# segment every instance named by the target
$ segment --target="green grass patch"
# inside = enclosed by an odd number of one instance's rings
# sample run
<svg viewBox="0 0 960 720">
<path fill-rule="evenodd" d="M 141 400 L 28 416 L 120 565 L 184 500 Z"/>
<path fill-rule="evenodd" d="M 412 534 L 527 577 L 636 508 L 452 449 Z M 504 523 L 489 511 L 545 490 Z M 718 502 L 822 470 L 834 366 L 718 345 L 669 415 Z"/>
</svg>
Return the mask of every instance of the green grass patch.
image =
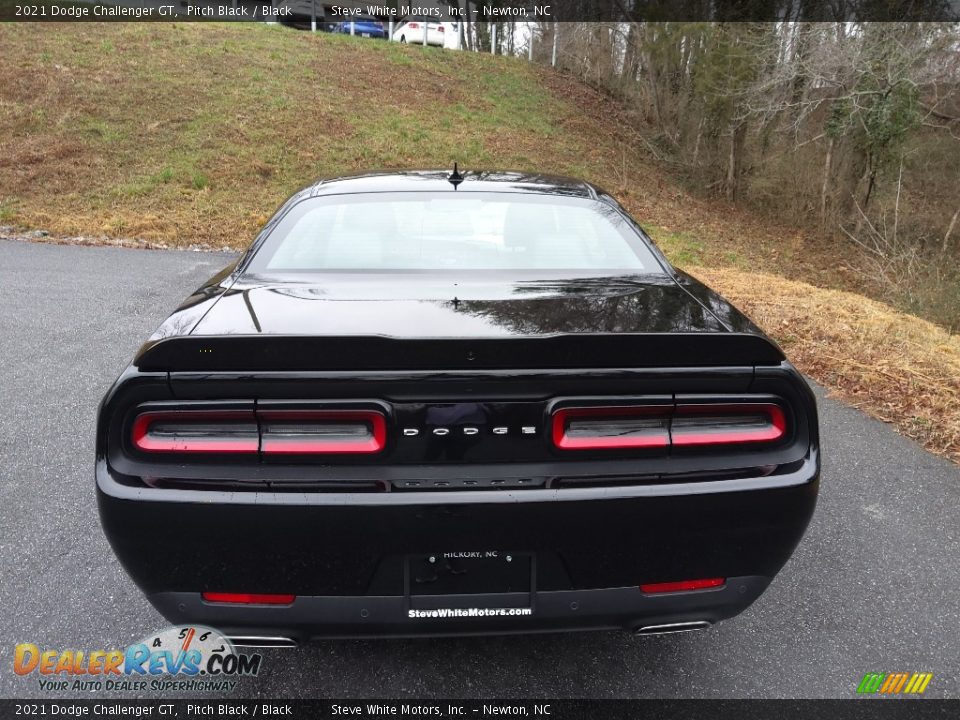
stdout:
<svg viewBox="0 0 960 720">
<path fill-rule="evenodd" d="M 191 187 L 196 190 L 203 190 L 209 187 L 210 181 L 207 175 L 201 172 L 194 172 L 191 176 Z"/>
<path fill-rule="evenodd" d="M 643 224 L 644 228 L 671 262 L 673 264 L 681 267 L 696 266 L 702 265 L 704 261 L 705 251 L 704 243 L 688 232 L 669 229 L 650 224 Z"/>
<path fill-rule="evenodd" d="M 12 204 L 0 203 L 0 223 L 14 223 L 16 219 L 17 214 Z"/>
</svg>

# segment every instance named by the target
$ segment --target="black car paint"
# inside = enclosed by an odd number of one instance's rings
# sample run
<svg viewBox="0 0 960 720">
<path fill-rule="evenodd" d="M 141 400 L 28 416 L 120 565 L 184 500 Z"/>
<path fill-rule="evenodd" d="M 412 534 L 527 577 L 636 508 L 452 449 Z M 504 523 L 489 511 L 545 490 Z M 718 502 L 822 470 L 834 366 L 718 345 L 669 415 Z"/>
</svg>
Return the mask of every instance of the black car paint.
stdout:
<svg viewBox="0 0 960 720">
<path fill-rule="evenodd" d="M 244 275 L 249 259 L 285 211 L 304 198 L 339 193 L 430 190 L 541 193 L 597 198 L 624 212 L 606 193 L 583 183 L 531 175 L 470 173 L 457 189 L 438 172 L 367 175 L 310 185 L 284 204 L 243 258 L 202 287 L 165 321 L 107 395 L 98 420 L 97 481 L 102 524 L 120 560 L 155 605 L 173 621 L 204 621 L 237 635 L 284 633 L 299 640 L 335 635 L 511 632 L 590 627 L 622 627 L 732 616 L 751 603 L 788 559 L 814 511 L 819 474 L 816 407 L 807 385 L 768 338 L 725 300 L 657 255 L 664 272 L 650 275 L 525 278 L 509 273 L 330 275 L 280 278 Z M 410 425 L 430 430 L 432 417 L 494 418 L 512 428 L 532 423 L 537 434 L 528 436 L 394 440 L 381 460 L 257 463 L 204 459 L 189 466 L 138 456 L 124 444 L 129 413 L 140 403 L 277 402 L 297 406 L 320 400 L 384 402 L 393 429 Z M 675 402 L 686 395 L 752 399 L 761 393 L 783 398 L 792 416 L 790 441 L 768 450 L 642 452 L 561 456 L 547 449 L 546 422 L 551 403 L 567 398 L 648 399 Z M 412 603 L 404 557 L 447 550 L 532 552 L 537 561 L 528 602 L 541 612 L 525 617 L 411 621 L 402 612 Z M 199 601 L 205 590 L 296 593 L 299 600 L 287 608 L 227 607 Z M 728 577 L 724 589 L 647 598 L 638 584 L 698 577 Z M 459 598 L 476 606 L 510 600 L 492 596 Z M 485 481 L 482 491 L 453 483 L 466 477 Z M 140 477 L 179 479 L 147 488 Z"/>
</svg>

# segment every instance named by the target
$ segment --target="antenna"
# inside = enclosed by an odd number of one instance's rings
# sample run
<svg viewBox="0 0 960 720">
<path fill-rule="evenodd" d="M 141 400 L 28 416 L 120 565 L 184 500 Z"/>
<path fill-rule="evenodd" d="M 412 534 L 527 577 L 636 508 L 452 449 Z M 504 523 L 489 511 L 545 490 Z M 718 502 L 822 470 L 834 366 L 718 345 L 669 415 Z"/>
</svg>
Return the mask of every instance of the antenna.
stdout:
<svg viewBox="0 0 960 720">
<path fill-rule="evenodd" d="M 456 191 L 458 185 L 464 181 L 464 177 L 458 172 L 458 165 L 455 161 L 453 172 L 449 175 L 447 179 L 453 186 Z"/>
</svg>

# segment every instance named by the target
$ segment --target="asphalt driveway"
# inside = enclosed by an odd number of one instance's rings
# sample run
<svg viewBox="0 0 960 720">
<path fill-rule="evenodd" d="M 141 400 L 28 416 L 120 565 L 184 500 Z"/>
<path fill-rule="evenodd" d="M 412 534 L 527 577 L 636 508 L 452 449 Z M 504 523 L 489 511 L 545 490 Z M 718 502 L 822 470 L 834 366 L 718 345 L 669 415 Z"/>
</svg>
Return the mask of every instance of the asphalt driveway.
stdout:
<svg viewBox="0 0 960 720">
<path fill-rule="evenodd" d="M 739 617 L 702 633 L 636 639 L 621 632 L 470 639 L 329 642 L 294 650 L 266 650 L 262 675 L 242 681 L 234 696 L 297 697 L 851 697 L 864 672 L 925 671 L 934 673 L 927 696 L 960 698 L 960 469 L 901 437 L 881 423 L 827 398 L 819 390 L 824 463 L 821 500 L 811 527 L 795 556 L 756 605 Z M 120 648 L 166 625 L 119 567 L 99 527 L 93 489 L 94 418 L 99 399 L 139 345 L 179 301 L 231 258 L 222 254 L 60 246 L 1 241 L 0 254 L 0 697 L 42 696 L 35 677 L 17 677 L 12 671 L 13 646 L 24 641 L 52 648 Z"/>
</svg>

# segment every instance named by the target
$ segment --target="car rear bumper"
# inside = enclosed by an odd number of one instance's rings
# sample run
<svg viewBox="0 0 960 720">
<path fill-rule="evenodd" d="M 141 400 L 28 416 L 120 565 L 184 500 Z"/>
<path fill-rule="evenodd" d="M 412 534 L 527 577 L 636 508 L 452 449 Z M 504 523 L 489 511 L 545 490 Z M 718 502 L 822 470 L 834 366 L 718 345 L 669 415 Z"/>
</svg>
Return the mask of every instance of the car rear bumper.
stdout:
<svg viewBox="0 0 960 720">
<path fill-rule="evenodd" d="M 505 633 L 598 628 L 638 628 L 697 621 L 711 624 L 741 612 L 758 597 L 794 551 L 813 513 L 818 489 L 818 458 L 812 454 L 791 472 L 766 477 L 667 484 L 549 490 L 362 493 L 222 492 L 135 487 L 115 479 L 104 459 L 97 464 L 98 501 L 103 528 L 122 564 L 160 612 L 173 622 L 195 622 L 214 626 L 232 636 L 277 636 L 300 642 L 317 637 Z M 530 584 L 518 592 L 429 595 L 411 589 L 409 558 L 429 553 L 518 553 L 531 559 Z M 296 595 L 296 600 L 285 606 L 247 606 L 204 602 L 201 592 L 280 593 Z M 723 587 L 654 595 L 641 592 L 639 585 L 701 578 L 725 578 Z M 487 610 L 523 608 L 523 613 L 493 614 Z"/>
<path fill-rule="evenodd" d="M 492 595 L 455 595 L 454 607 L 412 609 L 409 596 L 298 596 L 290 606 L 232 606 L 204 602 L 197 592 L 164 592 L 147 596 L 154 607 L 173 623 L 198 623 L 219 629 L 240 644 L 268 645 L 274 639 L 277 645 L 294 645 L 321 638 L 386 637 L 527 633 L 599 629 L 622 629 L 643 634 L 678 632 L 705 627 L 740 613 L 764 591 L 771 578 L 751 576 L 728 578 L 723 587 L 700 591 L 652 595 L 641 593 L 637 587 L 537 592 L 521 608 L 514 608 L 512 598 Z"/>
</svg>

